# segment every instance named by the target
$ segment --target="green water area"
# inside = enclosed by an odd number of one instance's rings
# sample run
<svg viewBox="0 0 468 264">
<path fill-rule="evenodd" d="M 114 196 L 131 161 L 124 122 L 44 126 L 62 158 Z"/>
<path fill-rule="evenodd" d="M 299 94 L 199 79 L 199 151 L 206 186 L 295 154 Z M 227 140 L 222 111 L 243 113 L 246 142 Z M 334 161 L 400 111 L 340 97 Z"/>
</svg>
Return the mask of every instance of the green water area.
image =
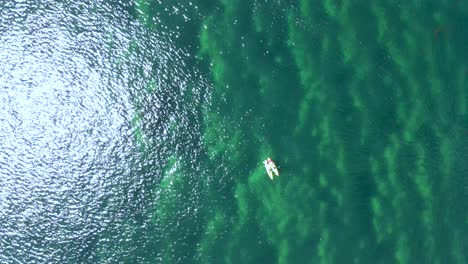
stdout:
<svg viewBox="0 0 468 264">
<path fill-rule="evenodd" d="M 468 264 L 468 1 L 451 1 L 239 0 L 119 1 L 115 0 L 47 1 L 0 1 L 0 263 L 358 263 L 389 263 Z M 278 165 L 279 175 L 270 180 L 263 162 L 268 156 Z"/>
</svg>

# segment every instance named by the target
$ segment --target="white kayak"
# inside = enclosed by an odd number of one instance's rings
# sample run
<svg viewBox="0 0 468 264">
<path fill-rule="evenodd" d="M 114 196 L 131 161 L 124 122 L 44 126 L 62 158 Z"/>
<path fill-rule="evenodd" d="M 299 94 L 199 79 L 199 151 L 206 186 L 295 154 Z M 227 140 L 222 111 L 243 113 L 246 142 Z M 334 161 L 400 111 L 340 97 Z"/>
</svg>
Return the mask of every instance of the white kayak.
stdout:
<svg viewBox="0 0 468 264">
<path fill-rule="evenodd" d="M 271 180 L 273 180 L 273 177 L 274 175 L 279 176 L 279 172 L 274 162 L 268 157 L 265 161 L 264 159 L 264 163 L 266 171 Z"/>
</svg>

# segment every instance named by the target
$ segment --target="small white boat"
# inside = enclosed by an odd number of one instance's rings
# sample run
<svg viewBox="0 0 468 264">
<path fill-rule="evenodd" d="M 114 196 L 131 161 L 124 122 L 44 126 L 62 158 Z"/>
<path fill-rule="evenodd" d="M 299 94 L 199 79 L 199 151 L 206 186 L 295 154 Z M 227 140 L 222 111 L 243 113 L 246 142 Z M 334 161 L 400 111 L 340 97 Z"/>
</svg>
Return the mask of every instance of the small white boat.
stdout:
<svg viewBox="0 0 468 264">
<path fill-rule="evenodd" d="M 271 180 L 273 180 L 273 177 L 274 175 L 279 176 L 279 172 L 274 162 L 268 157 L 265 161 L 264 159 L 264 163 L 266 171 Z"/>
</svg>

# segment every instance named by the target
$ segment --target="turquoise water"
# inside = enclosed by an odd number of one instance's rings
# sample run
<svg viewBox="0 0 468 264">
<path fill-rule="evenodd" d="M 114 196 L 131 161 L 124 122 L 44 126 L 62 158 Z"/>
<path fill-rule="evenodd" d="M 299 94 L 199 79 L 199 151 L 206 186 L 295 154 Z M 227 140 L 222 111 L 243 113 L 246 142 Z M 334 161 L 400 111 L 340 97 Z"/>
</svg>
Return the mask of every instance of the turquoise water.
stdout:
<svg viewBox="0 0 468 264">
<path fill-rule="evenodd" d="M 468 253 L 468 144 L 467 85 L 468 5 L 461 1 L 407 1 L 390 4 L 383 1 L 352 2 L 340 1 L 179 1 L 175 4 L 144 0 L 125 3 L 108 1 L 42 1 L 0 3 L 0 85 L 0 263 L 467 263 Z M 270 181 L 261 162 L 269 155 L 278 164 L 281 176 Z"/>
</svg>

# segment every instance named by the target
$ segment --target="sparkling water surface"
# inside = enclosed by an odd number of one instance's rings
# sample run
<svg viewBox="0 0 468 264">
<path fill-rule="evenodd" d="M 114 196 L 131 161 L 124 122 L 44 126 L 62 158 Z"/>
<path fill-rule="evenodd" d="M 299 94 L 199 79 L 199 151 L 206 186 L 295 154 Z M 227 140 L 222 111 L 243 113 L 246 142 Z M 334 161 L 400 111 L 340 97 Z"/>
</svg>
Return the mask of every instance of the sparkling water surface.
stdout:
<svg viewBox="0 0 468 264">
<path fill-rule="evenodd" d="M 0 3 L 0 59 L 1 63 L 0 118 L 0 263 L 68 263 L 101 262 L 113 263 L 150 239 L 142 231 L 138 242 L 119 251 L 120 244 L 133 239 L 138 230 L 146 228 L 152 206 L 152 185 L 160 179 L 162 167 L 173 150 L 197 140 L 197 121 L 187 121 L 189 113 L 193 115 L 203 98 L 200 87 L 204 85 L 195 72 L 184 65 L 186 53 L 172 42 L 174 35 L 167 31 L 150 31 L 129 14 L 130 5 L 93 1 L 7 1 Z M 182 97 L 187 88 L 191 93 L 200 92 L 187 101 Z M 174 134 L 175 125 L 187 132 Z M 197 80 L 196 86 L 188 86 Z"/>
</svg>

